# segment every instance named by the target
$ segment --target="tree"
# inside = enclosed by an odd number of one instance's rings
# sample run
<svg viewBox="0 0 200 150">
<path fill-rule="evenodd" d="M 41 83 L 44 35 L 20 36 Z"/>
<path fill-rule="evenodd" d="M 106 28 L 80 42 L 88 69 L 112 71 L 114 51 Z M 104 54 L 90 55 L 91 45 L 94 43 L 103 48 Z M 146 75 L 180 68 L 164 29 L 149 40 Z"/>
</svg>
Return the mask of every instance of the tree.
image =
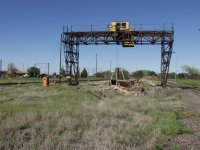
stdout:
<svg viewBox="0 0 200 150">
<path fill-rule="evenodd" d="M 87 70 L 84 68 L 81 73 L 81 77 L 86 78 L 87 78 L 88 74 Z"/>
<path fill-rule="evenodd" d="M 156 72 L 148 70 L 147 71 L 146 75 L 149 76 L 157 76 Z"/>
<path fill-rule="evenodd" d="M 102 72 L 98 72 L 93 76 L 96 76 L 98 78 L 110 78 L 111 74 L 111 72 L 109 71 L 104 71 Z"/>
<path fill-rule="evenodd" d="M 135 72 L 134 71 L 133 76 L 138 79 L 139 79 L 143 77 L 144 75 L 144 71 L 143 70 L 139 70 Z"/>
<path fill-rule="evenodd" d="M 144 76 L 157 76 L 156 72 L 149 70 L 139 70 L 135 72 L 134 71 L 132 75 L 136 78 L 139 79 L 143 77 Z"/>
<path fill-rule="evenodd" d="M 185 73 L 178 73 L 177 76 L 179 79 L 185 79 L 186 77 Z"/>
<path fill-rule="evenodd" d="M 186 73 L 187 75 L 188 73 L 189 78 L 196 79 L 198 79 L 200 76 L 200 70 L 194 67 L 188 66 L 189 65 L 185 65 L 181 67 L 182 71 Z"/>
<path fill-rule="evenodd" d="M 119 72 L 118 77 L 118 79 L 123 79 L 126 78 L 124 79 L 129 79 L 129 72 L 127 70 L 123 69 L 122 68 Z M 123 77 L 124 75 L 124 78 Z"/>
<path fill-rule="evenodd" d="M 34 66 L 27 69 L 28 72 L 28 75 L 31 77 L 35 77 L 40 75 L 40 69 Z"/>
<path fill-rule="evenodd" d="M 9 63 L 7 69 L 7 74 L 10 76 L 15 76 L 16 75 L 17 69 L 15 65 L 13 64 L 15 63 Z"/>
<path fill-rule="evenodd" d="M 172 78 L 171 79 L 175 78 L 176 74 L 175 72 L 170 72 L 172 73 L 168 73 L 168 78 Z"/>
</svg>

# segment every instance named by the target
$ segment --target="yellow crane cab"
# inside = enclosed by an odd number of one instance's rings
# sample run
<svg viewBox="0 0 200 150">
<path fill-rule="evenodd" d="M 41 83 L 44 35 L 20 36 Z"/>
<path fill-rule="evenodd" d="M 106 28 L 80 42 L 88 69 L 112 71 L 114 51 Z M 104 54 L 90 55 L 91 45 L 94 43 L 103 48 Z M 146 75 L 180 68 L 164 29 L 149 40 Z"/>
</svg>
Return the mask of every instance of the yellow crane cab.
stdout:
<svg viewBox="0 0 200 150">
<path fill-rule="evenodd" d="M 108 30 L 109 32 L 124 31 L 129 31 L 130 30 L 129 27 L 129 22 L 110 22 L 112 23 L 108 25 Z"/>
<path fill-rule="evenodd" d="M 133 31 L 133 29 L 130 29 L 129 22 L 113 21 L 115 22 L 110 22 L 112 23 L 108 25 L 108 32 L 112 32 L 127 31 Z M 133 33 L 131 36 L 128 36 L 124 39 L 122 40 L 129 40 L 127 41 L 122 42 L 122 46 L 125 47 L 134 47 L 134 38 Z M 118 37 L 117 38 L 121 36 L 119 32 L 118 35 Z"/>
</svg>

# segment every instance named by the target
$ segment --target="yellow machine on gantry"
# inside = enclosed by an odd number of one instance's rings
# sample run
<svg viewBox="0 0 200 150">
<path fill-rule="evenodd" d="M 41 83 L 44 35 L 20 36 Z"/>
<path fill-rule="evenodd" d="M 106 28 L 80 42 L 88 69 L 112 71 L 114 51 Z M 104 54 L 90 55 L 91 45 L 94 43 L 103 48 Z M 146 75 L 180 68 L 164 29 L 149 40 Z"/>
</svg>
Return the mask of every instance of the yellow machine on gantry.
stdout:
<svg viewBox="0 0 200 150">
<path fill-rule="evenodd" d="M 134 35 L 132 34 L 126 34 L 126 36 L 120 36 L 126 32 L 130 32 L 134 30 L 132 29 L 130 29 L 130 27 L 129 22 L 126 22 L 116 21 L 114 22 L 110 22 L 112 23 L 108 25 L 108 32 L 112 32 L 117 34 L 117 37 L 115 37 L 119 40 L 123 40 L 122 45 L 124 47 L 134 47 Z M 119 38 L 122 37 L 123 37 L 123 39 Z"/>
</svg>

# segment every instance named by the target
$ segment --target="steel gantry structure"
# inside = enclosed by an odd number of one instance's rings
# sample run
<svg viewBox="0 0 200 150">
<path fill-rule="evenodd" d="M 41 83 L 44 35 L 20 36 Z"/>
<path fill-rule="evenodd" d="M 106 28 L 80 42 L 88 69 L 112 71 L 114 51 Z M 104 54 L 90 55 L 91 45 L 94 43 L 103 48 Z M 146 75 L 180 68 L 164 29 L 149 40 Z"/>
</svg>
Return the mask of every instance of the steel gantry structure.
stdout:
<svg viewBox="0 0 200 150">
<path fill-rule="evenodd" d="M 103 44 L 107 45 L 114 44 L 121 45 L 126 42 L 131 43 L 135 42 L 134 43 L 134 45 L 161 45 L 161 86 L 166 86 L 167 82 L 170 63 L 171 57 L 173 51 L 174 33 L 173 26 L 172 24 L 172 28 L 168 29 L 154 30 L 146 30 L 124 31 L 118 31 L 114 32 L 104 31 L 91 31 L 93 30 L 87 31 L 67 31 L 63 31 L 61 38 L 61 41 L 63 45 L 65 57 L 66 67 L 67 74 L 71 77 L 70 80 L 70 84 L 79 84 L 79 45 L 94 45 Z"/>
</svg>

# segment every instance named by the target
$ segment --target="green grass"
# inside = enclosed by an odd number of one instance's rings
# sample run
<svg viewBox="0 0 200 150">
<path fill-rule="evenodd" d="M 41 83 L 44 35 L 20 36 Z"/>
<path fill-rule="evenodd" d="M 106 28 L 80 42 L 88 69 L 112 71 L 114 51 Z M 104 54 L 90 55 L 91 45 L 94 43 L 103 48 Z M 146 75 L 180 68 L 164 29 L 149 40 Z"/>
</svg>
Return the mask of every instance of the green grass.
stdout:
<svg viewBox="0 0 200 150">
<path fill-rule="evenodd" d="M 182 133 L 183 129 L 177 119 L 176 115 L 180 105 L 180 98 L 175 92 L 173 100 L 169 98 L 172 94 L 172 91 L 165 91 L 159 92 L 153 96 L 148 96 L 136 97 L 132 96 L 118 95 L 114 92 L 103 89 L 106 83 L 98 84 L 93 83 L 91 84 L 77 86 L 57 85 L 47 87 L 43 87 L 40 85 L 27 85 L 2 88 L 0 94 L 0 101 L 5 101 L 0 104 L 0 149 L 132 149 L 136 148 L 147 149 L 153 149 L 171 136 Z M 105 94 L 110 94 L 107 98 L 100 100 L 90 94 L 90 91 L 95 91 L 97 90 L 101 91 Z M 6 101 L 12 98 L 12 101 Z"/>
<path fill-rule="evenodd" d="M 195 87 L 200 87 L 200 80 L 185 79 L 177 79 L 176 82 L 178 85 L 181 85 Z M 172 82 L 175 83 L 175 80 L 173 79 L 170 79 L 168 80 Z"/>
<path fill-rule="evenodd" d="M 27 78 L 17 77 L 12 77 L 10 78 L 0 78 L 0 83 L 13 83 L 28 82 L 42 82 L 42 78 L 37 78 L 31 77 Z"/>
</svg>

